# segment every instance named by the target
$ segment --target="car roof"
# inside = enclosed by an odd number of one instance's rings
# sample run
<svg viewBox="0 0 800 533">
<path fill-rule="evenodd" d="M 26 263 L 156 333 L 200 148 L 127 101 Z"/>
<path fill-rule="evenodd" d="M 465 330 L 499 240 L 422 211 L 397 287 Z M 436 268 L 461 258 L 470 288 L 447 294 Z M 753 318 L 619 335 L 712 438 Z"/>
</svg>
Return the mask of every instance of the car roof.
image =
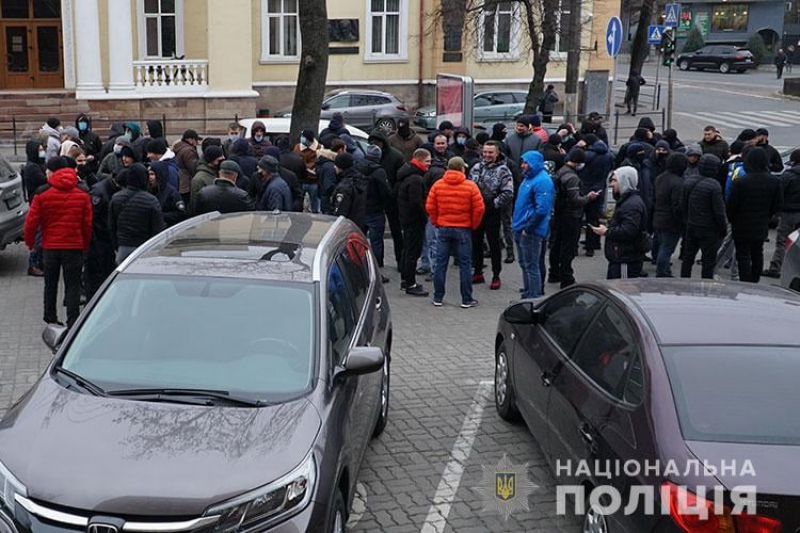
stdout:
<svg viewBox="0 0 800 533">
<path fill-rule="evenodd" d="M 343 218 L 301 213 L 261 212 L 249 212 L 225 214 L 214 212 L 191 219 L 166 230 L 141 247 L 117 269 L 121 272 L 144 275 L 167 275 L 224 277 L 297 282 L 311 282 L 320 280 L 324 260 L 322 252 L 356 230 L 352 223 Z"/>
<path fill-rule="evenodd" d="M 797 325 L 800 321 L 800 294 L 777 286 L 751 284 L 747 283 L 681 279 L 637 279 L 623 281 L 596 283 L 599 287 L 642 311 L 661 344 L 714 345 L 773 345 L 800 346 L 800 336 L 797 331 Z"/>
<path fill-rule="evenodd" d="M 254 122 L 258 121 L 262 122 L 265 126 L 267 134 L 284 134 L 289 135 L 291 123 L 291 118 L 251 118 L 247 119 L 239 119 L 238 124 L 246 130 L 248 136 Z M 370 135 L 362 130 L 347 124 L 346 127 L 353 138 L 361 138 L 366 141 Z M 328 127 L 330 121 L 325 119 L 320 119 L 319 124 L 319 132 Z"/>
<path fill-rule="evenodd" d="M 385 96 L 393 98 L 397 98 L 393 94 L 383 91 L 367 89 L 339 89 L 326 94 L 326 96 L 331 96 L 343 94 L 357 94 L 372 95 Z"/>
<path fill-rule="evenodd" d="M 517 89 L 508 89 L 498 88 L 496 89 L 490 89 L 482 90 L 476 93 L 475 92 L 475 97 L 483 94 L 502 93 L 527 94 L 527 96 L 528 91 Z"/>
</svg>

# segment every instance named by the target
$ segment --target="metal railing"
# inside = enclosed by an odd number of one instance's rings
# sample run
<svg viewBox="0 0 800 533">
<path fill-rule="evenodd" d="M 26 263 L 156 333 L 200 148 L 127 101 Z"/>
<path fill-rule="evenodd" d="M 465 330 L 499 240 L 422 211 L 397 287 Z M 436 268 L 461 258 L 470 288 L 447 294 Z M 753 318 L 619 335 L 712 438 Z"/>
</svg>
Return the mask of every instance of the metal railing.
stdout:
<svg viewBox="0 0 800 533">
<path fill-rule="evenodd" d="M 638 121 L 637 119 L 636 124 L 628 125 L 620 125 L 620 113 L 618 111 L 614 113 L 613 130 L 613 145 L 618 146 L 621 132 L 625 141 L 638 127 Z M 641 112 L 637 113 L 635 118 L 638 119 L 642 117 L 650 117 L 657 124 L 659 117 L 661 121 L 661 132 L 666 128 L 666 109 L 659 109 L 661 110 L 650 112 Z"/>
<path fill-rule="evenodd" d="M 177 59 L 172 59 L 133 61 L 134 73 L 134 83 L 138 92 L 149 93 L 158 93 L 166 90 L 177 93 L 195 94 L 205 92 L 208 87 L 208 60 L 189 60 Z"/>
</svg>

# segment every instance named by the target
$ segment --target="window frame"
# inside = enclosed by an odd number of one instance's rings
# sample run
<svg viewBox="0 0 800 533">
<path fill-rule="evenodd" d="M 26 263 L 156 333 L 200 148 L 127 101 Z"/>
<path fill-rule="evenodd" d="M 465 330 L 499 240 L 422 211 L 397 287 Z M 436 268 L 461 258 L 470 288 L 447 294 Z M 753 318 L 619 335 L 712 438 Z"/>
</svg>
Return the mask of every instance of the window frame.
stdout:
<svg viewBox="0 0 800 533">
<path fill-rule="evenodd" d="M 409 0 L 397 0 L 399 3 L 399 12 L 387 12 L 384 7 L 384 11 L 375 13 L 372 10 L 372 0 L 365 0 L 366 4 L 365 16 L 366 18 L 364 62 L 382 63 L 401 62 L 408 62 L 408 22 Z M 398 45 L 398 52 L 395 54 L 385 54 L 386 28 L 385 19 L 387 14 L 399 14 Z M 382 16 L 384 21 L 382 38 L 383 52 L 373 52 L 373 40 L 372 36 L 373 28 L 373 17 Z M 385 5 L 388 0 L 383 0 Z"/>
<path fill-rule="evenodd" d="M 139 60 L 159 60 L 170 59 L 170 56 L 163 56 L 161 33 L 161 0 L 158 0 L 159 4 L 159 14 L 145 14 L 145 0 L 137 0 L 137 25 Z M 181 56 L 185 55 L 184 38 L 184 0 L 175 0 L 175 56 Z M 162 55 L 148 55 L 147 36 L 147 18 L 158 18 L 158 47 Z"/>
<path fill-rule="evenodd" d="M 605 309 L 607 297 L 595 291 L 584 288 L 577 288 L 564 291 L 555 296 L 544 303 L 541 308 L 546 318 L 548 305 L 549 306 L 568 298 L 573 298 L 575 293 L 580 292 L 590 294 L 598 299 L 597 309 L 589 320 L 586 328 L 579 336 L 569 350 L 566 350 L 559 340 L 548 331 L 546 327 L 546 319 L 544 323 L 540 325 L 541 329 L 551 344 L 556 347 L 564 355 L 567 360 L 572 360 L 572 355 L 583 340 L 587 330 L 592 326 L 599 315 Z"/>
<path fill-rule="evenodd" d="M 495 25 L 494 29 L 495 41 L 492 51 L 485 51 L 485 27 L 487 14 L 486 5 L 481 11 L 479 17 L 478 39 L 477 45 L 479 60 L 484 61 L 517 61 L 520 57 L 520 48 L 521 12 L 518 2 L 509 2 L 511 5 L 511 20 L 509 40 L 509 52 L 497 52 L 497 36 L 499 28 L 499 19 L 497 15 L 503 2 L 499 1 L 493 5 L 495 12 Z"/>
<path fill-rule="evenodd" d="M 711 5 L 710 22 L 710 31 L 716 33 L 746 33 L 748 30 L 750 11 L 751 4 L 745 3 L 718 3 Z M 743 27 L 738 29 L 734 26 L 721 28 L 715 21 L 720 16 L 716 14 L 721 10 L 730 11 L 732 14 L 724 16 L 727 21 L 729 18 L 732 24 L 737 16 L 732 13 L 736 10 L 739 12 L 744 11 L 744 15 L 738 15 L 744 17 L 744 22 Z"/>
<path fill-rule="evenodd" d="M 353 330 L 350 336 L 345 354 L 336 354 L 333 348 L 333 342 L 330 327 L 330 311 L 327 305 L 325 307 L 325 327 L 327 351 L 329 352 L 329 360 L 331 373 L 344 363 L 357 338 L 360 317 L 356 308 L 356 304 L 353 298 L 343 266 L 339 260 L 339 254 L 337 253 L 327 269 L 324 287 L 325 295 L 323 301 L 330 302 L 330 280 L 331 272 L 334 267 L 338 268 L 344 284 L 345 297 L 348 306 L 352 314 L 351 318 L 353 321 Z"/>
<path fill-rule="evenodd" d="M 269 0 L 261 0 L 261 42 L 260 63 L 264 64 L 285 63 L 299 63 L 302 51 L 302 44 L 300 28 L 299 4 L 299 0 L 295 0 L 297 7 L 297 14 L 286 13 L 284 9 L 286 0 L 281 0 L 281 13 L 269 13 Z M 296 27 L 297 43 L 296 54 L 292 55 L 285 54 L 284 18 L 288 16 L 296 16 Z M 281 50 L 281 54 L 270 54 L 269 46 L 270 42 L 270 18 L 279 18 L 281 31 L 280 40 Z"/>
</svg>

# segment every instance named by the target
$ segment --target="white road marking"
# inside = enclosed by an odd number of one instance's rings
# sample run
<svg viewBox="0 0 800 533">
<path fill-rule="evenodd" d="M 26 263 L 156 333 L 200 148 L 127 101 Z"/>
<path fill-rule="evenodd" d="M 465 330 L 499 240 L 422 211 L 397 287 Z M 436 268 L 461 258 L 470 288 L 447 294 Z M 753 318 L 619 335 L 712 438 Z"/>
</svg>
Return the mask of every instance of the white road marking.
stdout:
<svg viewBox="0 0 800 533">
<path fill-rule="evenodd" d="M 699 86 L 688 84 L 678 83 L 674 83 L 674 88 L 683 88 L 696 89 L 704 91 L 713 91 L 740 96 L 746 95 L 740 92 L 727 90 L 709 87 L 707 86 Z M 781 101 L 784 101 L 784 99 L 779 97 L 771 96 L 750 94 L 746 94 L 747 97 L 762 99 Z"/>
<path fill-rule="evenodd" d="M 367 494 L 366 487 L 360 482 L 358 482 L 356 488 L 356 493 L 354 497 L 349 518 L 347 524 L 348 529 L 352 528 L 362 519 L 367 507 Z"/>
<path fill-rule="evenodd" d="M 795 127 L 800 123 L 800 119 L 797 117 L 787 115 L 784 111 L 742 111 L 740 114 L 752 117 L 756 120 L 771 126 L 778 127 Z"/>
<path fill-rule="evenodd" d="M 445 468 L 424 524 L 420 533 L 443 533 L 446 526 L 452 502 L 457 494 L 463 474 L 481 424 L 485 408 L 489 405 L 492 397 L 493 381 L 481 381 L 470 409 L 464 420 L 461 430 L 453 446 L 450 458 Z"/>
</svg>

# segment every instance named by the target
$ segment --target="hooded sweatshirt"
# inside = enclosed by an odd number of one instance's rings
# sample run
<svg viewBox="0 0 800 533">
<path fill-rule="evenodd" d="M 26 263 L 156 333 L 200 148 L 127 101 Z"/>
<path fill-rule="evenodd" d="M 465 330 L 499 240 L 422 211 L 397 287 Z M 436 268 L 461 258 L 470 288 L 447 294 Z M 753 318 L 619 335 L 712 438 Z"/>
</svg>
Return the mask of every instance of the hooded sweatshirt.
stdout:
<svg viewBox="0 0 800 533">
<path fill-rule="evenodd" d="M 102 142 L 99 136 L 92 129 L 92 121 L 90 116 L 82 113 L 76 117 L 75 126 L 78 129 L 80 138 L 87 156 L 94 156 L 96 160 L 93 170 L 95 170 L 99 164 L 99 159 L 102 148 Z M 82 121 L 86 123 L 86 128 L 82 130 L 79 125 Z"/>
<path fill-rule="evenodd" d="M 38 188 L 48 183 L 44 168 L 45 158 L 39 156 L 39 150 L 42 145 L 38 139 L 32 139 L 26 145 L 26 151 L 27 161 L 22 170 L 22 175 L 27 202 L 32 202 Z"/>
<path fill-rule="evenodd" d="M 169 182 L 169 168 L 167 164 L 159 161 L 151 164 L 150 168 L 156 175 L 156 182 L 155 187 L 148 184 L 148 189 L 158 200 L 161 207 L 164 218 L 165 225 L 169 227 L 181 221 L 186 218 L 187 214 L 186 206 L 177 190 Z"/>
<path fill-rule="evenodd" d="M 60 132 L 46 124 L 40 129 L 40 134 L 47 136 L 46 147 L 46 161 L 49 161 L 51 158 L 59 155 L 60 145 Z"/>
<path fill-rule="evenodd" d="M 684 227 L 683 199 L 684 175 L 688 162 L 684 154 L 672 154 L 667 158 L 665 171 L 656 177 L 655 184 L 655 199 L 653 223 L 654 229 L 662 231 L 681 232 Z"/>
<path fill-rule="evenodd" d="M 259 141 L 252 135 L 247 141 L 249 142 L 253 150 L 253 154 L 258 160 L 265 155 L 265 151 L 267 147 L 271 146 L 271 143 L 265 133 L 264 133 L 263 138 Z M 259 128 L 266 133 L 266 127 L 262 121 L 255 121 L 251 127 L 251 133 Z"/>
<path fill-rule="evenodd" d="M 91 242 L 92 230 L 92 207 L 89 194 L 77 187 L 78 179 L 76 171 L 70 168 L 62 168 L 51 174 L 47 181 L 50 187 L 35 196 L 25 222 L 24 235 L 26 245 L 32 249 L 35 244 L 37 229 L 42 228 L 42 247 L 46 250 L 88 250 Z"/>
<path fill-rule="evenodd" d="M 605 237 L 604 251 L 607 261 L 614 263 L 627 263 L 641 261 L 644 253 L 638 249 L 638 244 L 647 227 L 647 210 L 638 190 L 638 174 L 635 168 L 624 166 L 617 169 L 615 173 L 619 188 L 618 200 Z"/>
<path fill-rule="evenodd" d="M 522 159 L 530 168 L 524 175 L 517 196 L 512 222 L 512 229 L 516 232 L 521 232 L 543 238 L 547 237 L 550 219 L 555 201 L 555 186 L 553 180 L 544 168 L 544 160 L 541 153 L 534 151 L 529 151 L 522 154 Z"/>
</svg>

